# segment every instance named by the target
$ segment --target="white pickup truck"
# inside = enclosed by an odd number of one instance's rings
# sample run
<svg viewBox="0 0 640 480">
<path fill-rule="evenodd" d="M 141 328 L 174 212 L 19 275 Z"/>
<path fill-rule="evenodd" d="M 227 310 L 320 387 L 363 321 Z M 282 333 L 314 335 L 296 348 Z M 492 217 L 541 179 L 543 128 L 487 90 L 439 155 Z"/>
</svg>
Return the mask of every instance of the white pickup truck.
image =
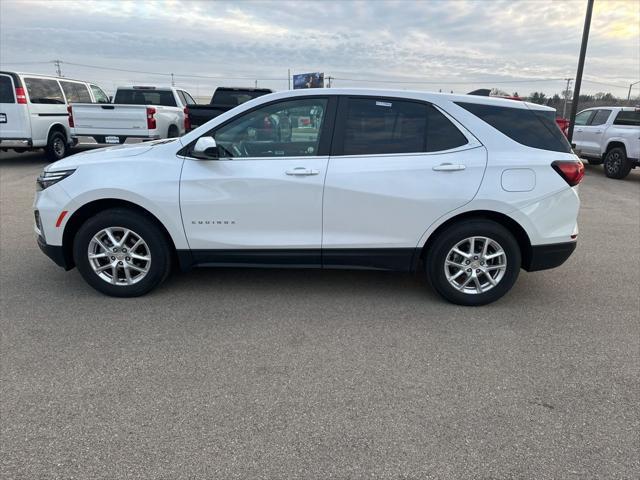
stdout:
<svg viewBox="0 0 640 480">
<path fill-rule="evenodd" d="M 578 155 L 587 159 L 591 165 L 604 163 L 605 174 L 611 178 L 621 179 L 627 176 L 632 168 L 640 166 L 640 108 L 628 107 L 597 107 L 584 110 L 577 115 L 575 121 L 573 140 L 575 150 Z"/>
<path fill-rule="evenodd" d="M 118 88 L 111 104 L 74 104 L 68 108 L 70 130 L 73 140 L 83 141 L 88 137 L 100 144 L 124 144 L 127 140 L 142 141 L 182 136 L 190 128 L 187 105 L 195 102 L 187 92 L 173 87 L 158 87 L 135 86 Z"/>
</svg>

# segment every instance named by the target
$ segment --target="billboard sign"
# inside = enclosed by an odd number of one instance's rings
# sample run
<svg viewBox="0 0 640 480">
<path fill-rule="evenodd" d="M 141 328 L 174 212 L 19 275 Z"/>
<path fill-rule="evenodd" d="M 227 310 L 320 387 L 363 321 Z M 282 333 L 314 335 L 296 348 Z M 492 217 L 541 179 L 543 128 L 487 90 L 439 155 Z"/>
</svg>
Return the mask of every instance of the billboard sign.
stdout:
<svg viewBox="0 0 640 480">
<path fill-rule="evenodd" d="M 316 88 L 324 88 L 324 73 L 314 72 L 316 73 L 309 73 L 293 75 L 293 89 Z"/>
</svg>

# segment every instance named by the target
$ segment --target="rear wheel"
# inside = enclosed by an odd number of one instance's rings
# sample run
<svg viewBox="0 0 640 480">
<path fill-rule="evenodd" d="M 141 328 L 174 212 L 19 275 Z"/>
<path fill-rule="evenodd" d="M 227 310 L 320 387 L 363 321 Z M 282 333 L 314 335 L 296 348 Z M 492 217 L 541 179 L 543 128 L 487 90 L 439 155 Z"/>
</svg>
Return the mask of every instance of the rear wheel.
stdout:
<svg viewBox="0 0 640 480">
<path fill-rule="evenodd" d="M 621 147 L 615 147 L 608 151 L 605 157 L 604 164 L 605 175 L 610 178 L 619 179 L 625 178 L 629 173 L 632 167 L 631 163 L 627 157 L 625 149 Z"/>
<path fill-rule="evenodd" d="M 49 160 L 54 161 L 60 160 L 66 156 L 68 152 L 68 147 L 67 142 L 66 135 L 59 131 L 54 131 L 50 133 L 46 148 L 45 149 L 46 155 Z"/>
<path fill-rule="evenodd" d="M 437 293 L 452 303 L 470 306 L 484 305 L 499 299 L 511 289 L 518 276 L 521 264 L 521 253 L 517 242 L 512 234 L 503 226 L 490 220 L 476 219 L 453 225 L 440 233 L 431 245 L 427 254 L 425 266 L 428 280 Z"/>
<path fill-rule="evenodd" d="M 174 125 L 171 125 L 169 128 L 168 133 L 168 137 L 166 138 L 174 138 L 179 136 L 179 132 L 178 128 Z"/>
<path fill-rule="evenodd" d="M 155 223 L 134 211 L 123 209 L 114 209 L 101 212 L 83 224 L 75 237 L 73 249 L 75 263 L 83 277 L 93 288 L 107 295 L 121 297 L 133 297 L 145 294 L 160 284 L 169 275 L 171 264 L 170 250 L 167 240 Z"/>
</svg>

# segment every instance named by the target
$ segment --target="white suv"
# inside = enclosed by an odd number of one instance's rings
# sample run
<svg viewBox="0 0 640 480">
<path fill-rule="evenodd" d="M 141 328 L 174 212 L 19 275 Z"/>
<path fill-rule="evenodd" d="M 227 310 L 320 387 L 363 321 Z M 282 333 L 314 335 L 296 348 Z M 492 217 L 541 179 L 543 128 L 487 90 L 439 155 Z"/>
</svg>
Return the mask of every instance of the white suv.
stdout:
<svg viewBox="0 0 640 480">
<path fill-rule="evenodd" d="M 500 298 L 513 286 L 521 268 L 532 272 L 561 265 L 576 247 L 579 201 L 576 187 L 583 175 L 583 166 L 554 122 L 554 111 L 546 107 L 503 99 L 401 91 L 335 89 L 287 91 L 259 97 L 223 114 L 180 138 L 85 152 L 48 166 L 39 178 L 34 208 L 39 247 L 66 270 L 76 265 L 88 284 L 108 295 L 128 297 L 145 294 L 166 278 L 174 262 L 186 271 L 194 266 L 357 268 L 405 271 L 423 270 L 436 291 L 451 302 L 478 306 Z"/>
</svg>

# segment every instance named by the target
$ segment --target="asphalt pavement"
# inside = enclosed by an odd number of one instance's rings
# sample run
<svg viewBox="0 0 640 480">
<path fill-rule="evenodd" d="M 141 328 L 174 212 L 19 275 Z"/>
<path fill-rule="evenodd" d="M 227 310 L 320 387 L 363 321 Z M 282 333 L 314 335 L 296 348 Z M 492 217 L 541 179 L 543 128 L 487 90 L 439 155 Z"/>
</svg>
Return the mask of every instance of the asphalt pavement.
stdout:
<svg viewBox="0 0 640 480">
<path fill-rule="evenodd" d="M 498 303 L 476 309 L 447 304 L 431 292 L 422 278 L 406 274 L 358 271 L 203 269 L 172 276 L 161 288 L 140 299 L 115 299 L 102 296 L 84 283 L 77 271 L 64 272 L 39 251 L 34 239 L 32 206 L 35 178 L 46 162 L 42 154 L 1 154 L 0 159 L 0 382 L 0 477 L 10 479 L 356 479 L 360 478 L 411 479 L 536 479 L 637 478 L 640 471 L 640 169 L 621 182 L 606 178 L 601 167 L 589 166 L 581 190 L 580 236 L 577 251 L 560 269 L 522 274 L 512 291 Z"/>
</svg>

